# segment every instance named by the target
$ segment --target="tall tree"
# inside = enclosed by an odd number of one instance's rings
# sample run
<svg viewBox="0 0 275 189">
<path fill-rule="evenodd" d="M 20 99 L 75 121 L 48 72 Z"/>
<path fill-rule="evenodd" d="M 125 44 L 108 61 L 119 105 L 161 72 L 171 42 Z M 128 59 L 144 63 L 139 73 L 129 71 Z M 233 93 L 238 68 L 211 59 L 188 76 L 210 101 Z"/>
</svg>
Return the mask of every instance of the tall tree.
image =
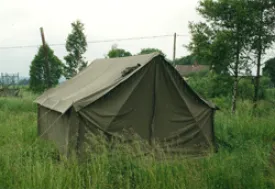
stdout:
<svg viewBox="0 0 275 189">
<path fill-rule="evenodd" d="M 275 40 L 275 5 L 275 1 L 273 0 L 248 0 L 248 5 L 251 9 L 249 18 L 253 21 L 252 27 L 253 25 L 251 32 L 252 39 L 251 48 L 253 51 L 256 57 L 257 73 L 255 80 L 254 89 L 254 98 L 253 96 L 254 110 L 257 106 L 257 102 L 259 97 L 260 81 L 260 73 L 262 64 L 261 60 L 267 49 L 271 47 L 271 46 Z"/>
<path fill-rule="evenodd" d="M 121 48 L 117 48 L 116 44 L 115 46 L 114 44 L 109 52 L 108 51 L 107 57 L 110 58 L 123 57 L 132 56 L 132 55 L 129 51 L 125 51 L 127 50 Z"/>
<path fill-rule="evenodd" d="M 201 24 L 200 25 L 205 27 L 199 30 L 205 29 L 201 36 L 203 40 L 203 44 L 199 43 L 198 44 L 204 47 L 204 54 L 206 54 L 206 57 L 210 55 L 211 57 L 220 56 L 221 60 L 226 60 L 225 57 L 233 57 L 232 61 L 223 62 L 226 67 L 233 71 L 234 81 L 233 87 L 232 104 L 231 110 L 233 114 L 236 109 L 236 102 L 238 91 L 239 72 L 247 62 L 246 55 L 250 37 L 249 35 L 251 22 L 246 0 L 201 0 L 198 10 L 200 14 L 204 17 L 207 23 Z M 227 54 L 220 53 L 219 49 L 224 50 Z M 209 46 L 209 43 L 211 48 L 207 50 L 205 47 Z M 216 49 L 218 53 L 216 55 L 214 49 Z M 200 48 L 195 48 L 199 51 L 201 51 Z M 218 63 L 213 66 L 220 65 Z M 197 26 L 198 29 L 201 26 Z"/>
<path fill-rule="evenodd" d="M 203 63 L 209 65 L 211 69 L 215 71 L 216 73 L 221 74 L 229 73 L 230 69 L 230 64 L 234 62 L 234 56 L 232 50 L 233 45 L 231 39 L 231 31 L 226 31 L 220 30 L 216 31 L 205 23 L 199 23 L 195 24 L 190 22 L 189 26 L 192 37 L 192 41 L 187 47 L 192 53 L 194 58 L 193 59 Z"/>
<path fill-rule="evenodd" d="M 58 57 L 54 55 L 54 50 L 50 49 L 48 45 L 46 45 L 48 56 L 49 69 L 50 73 L 50 77 L 48 79 L 48 75 L 46 73 L 46 59 L 44 50 L 43 46 L 40 46 L 40 47 L 32 62 L 31 62 L 29 75 L 30 73 L 30 89 L 34 92 L 43 92 L 46 88 L 47 90 L 47 81 L 49 80 L 52 87 L 58 84 L 58 81 L 62 74 L 64 65 Z"/>
<path fill-rule="evenodd" d="M 165 56 L 166 56 L 160 49 L 154 48 L 145 48 L 141 49 L 141 51 L 137 54 L 141 55 L 144 54 L 148 54 L 156 52 L 160 53 Z"/>
<path fill-rule="evenodd" d="M 67 80 L 73 77 L 80 71 L 87 66 L 87 62 L 83 56 L 87 49 L 87 44 L 86 37 L 84 33 L 84 24 L 77 20 L 78 21 L 71 23 L 72 28 L 72 32 L 68 35 L 66 43 L 66 50 L 68 51 L 68 55 L 64 57 L 65 61 L 66 61 L 65 74 L 64 74 Z"/>
</svg>

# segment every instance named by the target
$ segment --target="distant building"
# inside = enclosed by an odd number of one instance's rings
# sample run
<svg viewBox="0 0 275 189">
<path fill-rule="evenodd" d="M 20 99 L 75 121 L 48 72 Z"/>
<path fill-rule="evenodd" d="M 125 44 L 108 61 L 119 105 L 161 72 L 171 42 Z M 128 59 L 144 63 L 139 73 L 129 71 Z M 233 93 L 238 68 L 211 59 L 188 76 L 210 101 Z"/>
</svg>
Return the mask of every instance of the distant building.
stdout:
<svg viewBox="0 0 275 189">
<path fill-rule="evenodd" d="M 200 65 L 196 63 L 198 62 L 196 62 L 192 65 L 176 65 L 175 67 L 179 73 L 180 73 L 182 77 L 188 77 L 189 74 L 202 71 L 206 71 L 209 70 L 210 66 L 206 65 Z"/>
</svg>

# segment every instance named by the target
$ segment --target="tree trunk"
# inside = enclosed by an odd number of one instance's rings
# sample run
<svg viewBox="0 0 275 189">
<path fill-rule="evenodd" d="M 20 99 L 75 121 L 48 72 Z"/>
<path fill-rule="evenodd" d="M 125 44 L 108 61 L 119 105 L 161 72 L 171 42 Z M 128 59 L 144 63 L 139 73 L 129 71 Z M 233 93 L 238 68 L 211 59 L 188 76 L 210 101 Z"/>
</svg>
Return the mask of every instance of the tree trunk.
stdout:
<svg viewBox="0 0 275 189">
<path fill-rule="evenodd" d="M 236 53 L 236 60 L 234 68 L 234 82 L 233 89 L 232 102 L 231 113 L 234 114 L 236 110 L 237 99 L 238 89 L 238 84 L 239 80 L 238 75 L 239 68 L 240 54 L 240 41 L 239 41 L 240 39 L 238 35 L 238 26 L 237 29 L 237 41 L 236 50 L 237 48 Z"/>
<path fill-rule="evenodd" d="M 231 113 L 234 114 L 236 110 L 237 97 L 238 89 L 238 69 L 239 63 L 236 63 L 240 61 L 238 60 L 237 60 L 235 65 L 234 76 L 234 82 L 233 89 L 232 102 Z M 239 57 L 239 55 L 236 56 Z M 237 59 L 239 59 L 238 57 Z"/>
<path fill-rule="evenodd" d="M 261 12 L 261 21 L 260 25 L 259 34 L 257 54 L 257 74 L 255 79 L 254 88 L 253 106 L 253 112 L 257 107 L 258 95 L 259 95 L 260 79 L 261 62 L 262 52 L 262 35 L 263 19 L 263 9 Z"/>
<path fill-rule="evenodd" d="M 257 57 L 258 55 L 257 60 L 257 74 L 255 79 L 254 88 L 253 106 L 253 110 L 255 110 L 257 107 L 258 96 L 260 84 L 260 76 L 261 62 L 261 58 L 262 52 L 260 47 Z"/>
</svg>

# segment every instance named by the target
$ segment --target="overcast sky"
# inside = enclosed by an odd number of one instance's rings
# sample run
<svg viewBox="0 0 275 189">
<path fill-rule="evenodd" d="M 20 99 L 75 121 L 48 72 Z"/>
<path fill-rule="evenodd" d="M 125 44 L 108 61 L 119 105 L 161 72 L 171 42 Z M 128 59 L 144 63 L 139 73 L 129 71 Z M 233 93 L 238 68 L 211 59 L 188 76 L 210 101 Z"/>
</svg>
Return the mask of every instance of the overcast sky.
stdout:
<svg viewBox="0 0 275 189">
<path fill-rule="evenodd" d="M 122 41 L 102 43 L 89 43 L 86 58 L 90 62 L 96 58 L 103 58 L 115 42 L 119 48 L 123 48 L 134 54 L 138 53 L 143 48 L 150 47 L 159 48 L 170 58 L 172 58 L 173 50 L 173 33 L 185 35 L 177 38 L 177 44 L 176 57 L 181 57 L 187 55 L 188 51 L 182 46 L 189 43 L 190 37 L 188 27 L 188 22 L 193 21 L 198 22 L 200 18 L 196 11 L 198 0 L 191 0 L 187 1 L 181 0 L 99 0 L 49 0 L 45 1 L 37 0 L 1 0 L 0 13 L 1 32 L 0 39 L 0 47 L 24 46 L 29 45 L 41 45 L 41 40 L 39 28 L 43 27 L 47 43 L 52 44 L 64 44 L 68 35 L 71 31 L 71 23 L 79 19 L 85 24 L 85 33 L 87 37 L 87 41 L 110 40 L 120 38 L 124 38 L 165 35 L 171 35 L 170 37 L 141 40 Z M 24 48 L 0 49 L 0 72 L 14 73 L 19 72 L 21 76 L 28 76 L 30 63 L 39 48 L 35 47 L 33 48 Z M 55 53 L 62 61 L 66 53 L 65 46 L 51 46 Z"/>
<path fill-rule="evenodd" d="M 182 0 L 116 0 L 73 0 L 49 0 L 45 1 L 35 0 L 1 0 L 0 13 L 1 32 L 0 39 L 0 47 L 13 46 L 36 45 L 40 45 L 41 41 L 39 28 L 43 26 L 46 40 L 49 44 L 64 43 L 68 35 L 71 31 L 71 22 L 79 19 L 85 24 L 85 33 L 87 36 L 87 41 L 104 40 L 147 36 L 168 35 L 173 35 L 174 32 L 185 35 L 189 35 L 188 26 L 188 21 L 199 21 L 199 16 L 196 12 L 197 0 L 184 1 Z M 86 55 L 88 61 L 92 61 L 96 58 L 102 58 L 108 51 L 115 42 L 119 48 L 124 48 L 134 54 L 139 52 L 141 48 L 150 47 L 160 48 L 171 59 L 173 52 L 173 37 L 165 37 L 163 38 L 101 43 L 94 43 L 88 44 L 88 49 Z M 0 49 L 0 72 L 6 72 L 8 73 L 19 72 L 21 76 L 28 76 L 30 63 L 37 51 L 36 47 L 32 48 L 28 48 Z M 177 38 L 177 47 L 176 56 L 179 57 L 189 54 L 182 45 L 188 44 L 190 36 L 182 36 Z M 53 46 L 52 48 L 57 56 L 62 60 L 66 52 L 64 46 Z"/>
</svg>

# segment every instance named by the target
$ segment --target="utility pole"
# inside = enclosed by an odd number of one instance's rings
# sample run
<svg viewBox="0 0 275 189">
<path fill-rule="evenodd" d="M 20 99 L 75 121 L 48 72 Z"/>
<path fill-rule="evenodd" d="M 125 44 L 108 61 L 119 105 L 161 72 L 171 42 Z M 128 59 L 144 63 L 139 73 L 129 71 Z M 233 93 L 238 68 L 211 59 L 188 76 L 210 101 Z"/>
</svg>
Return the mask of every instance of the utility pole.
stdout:
<svg viewBox="0 0 275 189">
<path fill-rule="evenodd" d="M 51 87 L 50 78 L 50 72 L 48 58 L 48 53 L 47 49 L 48 50 L 46 46 L 45 38 L 44 34 L 43 27 L 41 27 L 40 30 L 42 41 L 43 46 L 45 55 L 45 60 L 46 76 L 47 88 L 50 88 Z"/>
<path fill-rule="evenodd" d="M 174 37 L 173 50 L 173 63 L 175 67 L 175 63 L 176 51 L 176 35 L 177 37 L 176 33 L 174 33 Z"/>
</svg>

